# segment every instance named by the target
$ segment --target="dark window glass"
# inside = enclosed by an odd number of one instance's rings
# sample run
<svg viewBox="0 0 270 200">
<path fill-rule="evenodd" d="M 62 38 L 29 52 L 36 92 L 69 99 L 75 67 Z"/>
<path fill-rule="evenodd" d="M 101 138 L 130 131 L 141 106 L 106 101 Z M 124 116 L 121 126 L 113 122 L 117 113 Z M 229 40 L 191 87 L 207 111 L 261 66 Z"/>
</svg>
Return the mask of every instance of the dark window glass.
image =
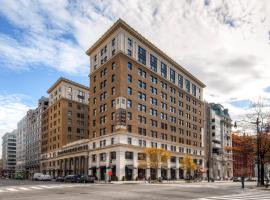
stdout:
<svg viewBox="0 0 270 200">
<path fill-rule="evenodd" d="M 138 61 L 143 64 L 146 64 L 146 50 L 143 48 L 139 46 L 138 47 Z"/>
</svg>

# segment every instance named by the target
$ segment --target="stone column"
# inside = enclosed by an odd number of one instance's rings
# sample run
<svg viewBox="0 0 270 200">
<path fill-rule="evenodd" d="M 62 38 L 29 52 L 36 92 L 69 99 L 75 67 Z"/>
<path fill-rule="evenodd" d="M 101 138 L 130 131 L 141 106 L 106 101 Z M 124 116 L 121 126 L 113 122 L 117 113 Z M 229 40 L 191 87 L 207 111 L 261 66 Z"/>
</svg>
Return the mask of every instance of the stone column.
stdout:
<svg viewBox="0 0 270 200">
<path fill-rule="evenodd" d="M 70 158 L 70 159 L 72 162 L 71 168 L 72 172 L 72 174 L 75 174 L 75 159 L 74 158 Z"/>
<path fill-rule="evenodd" d="M 120 149 L 120 150 L 115 153 L 117 153 L 116 158 L 116 175 L 121 182 L 122 179 L 124 175 L 125 177 L 125 152 Z"/>
<path fill-rule="evenodd" d="M 84 159 L 84 174 L 87 175 L 88 175 L 88 170 L 89 166 L 88 168 L 89 165 L 88 160 L 88 156 L 85 156 Z"/>
<path fill-rule="evenodd" d="M 148 179 L 151 175 L 150 167 L 149 162 L 149 158 L 150 157 L 146 156 L 146 161 L 147 165 L 146 172 L 146 179 Z"/>
<path fill-rule="evenodd" d="M 99 154 L 96 154 L 96 167 L 97 167 L 96 171 L 97 175 L 97 179 L 100 180 L 100 176 L 101 178 L 100 173 L 100 159 Z"/>
<path fill-rule="evenodd" d="M 158 168 L 157 171 L 157 178 L 160 178 L 161 176 L 161 168 Z"/>
<path fill-rule="evenodd" d="M 179 166 L 180 168 L 179 163 L 179 157 L 176 157 L 176 174 L 175 172 L 176 180 L 180 179 L 179 178 Z"/>
<path fill-rule="evenodd" d="M 135 152 L 133 154 L 134 158 L 133 156 L 133 180 L 137 180 L 135 179 L 138 178 L 138 154 L 139 153 Z"/>
<path fill-rule="evenodd" d="M 79 165 L 78 163 L 79 173 L 81 175 L 83 175 L 82 170 L 82 161 L 81 156 L 78 157 Z"/>
<path fill-rule="evenodd" d="M 170 159 L 168 159 L 167 164 L 167 179 L 171 179 L 171 163 Z"/>
<path fill-rule="evenodd" d="M 109 181 L 109 177 L 108 172 L 112 169 L 109 169 L 110 165 L 110 152 L 106 152 L 106 170 L 105 181 Z"/>
</svg>

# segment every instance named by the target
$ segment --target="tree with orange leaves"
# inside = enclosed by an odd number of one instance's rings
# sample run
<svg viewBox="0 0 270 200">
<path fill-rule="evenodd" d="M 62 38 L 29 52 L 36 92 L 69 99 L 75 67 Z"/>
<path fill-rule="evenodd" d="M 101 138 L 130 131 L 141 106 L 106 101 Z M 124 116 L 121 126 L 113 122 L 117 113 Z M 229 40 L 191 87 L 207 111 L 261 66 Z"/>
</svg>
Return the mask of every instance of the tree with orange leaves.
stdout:
<svg viewBox="0 0 270 200">
<path fill-rule="evenodd" d="M 232 146 L 230 147 L 226 147 L 226 150 L 231 151 L 232 151 L 234 161 L 238 159 L 240 159 L 242 160 L 240 172 L 240 176 L 242 177 L 246 177 L 250 175 L 248 172 L 248 169 L 249 163 L 254 163 L 254 161 L 256 150 L 255 152 L 256 146 L 256 142 L 254 137 L 244 134 L 245 135 L 240 135 L 233 133 L 232 136 Z"/>
</svg>

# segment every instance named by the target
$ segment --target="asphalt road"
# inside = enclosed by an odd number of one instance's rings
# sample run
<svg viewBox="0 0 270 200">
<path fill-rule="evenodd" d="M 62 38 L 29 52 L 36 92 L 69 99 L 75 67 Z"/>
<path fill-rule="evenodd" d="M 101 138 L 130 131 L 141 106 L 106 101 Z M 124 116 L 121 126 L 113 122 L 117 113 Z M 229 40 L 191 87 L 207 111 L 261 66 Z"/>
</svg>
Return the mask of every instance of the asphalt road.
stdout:
<svg viewBox="0 0 270 200">
<path fill-rule="evenodd" d="M 246 200 L 251 199 L 270 200 L 270 190 L 266 191 L 257 189 L 250 189 L 254 187 L 255 183 L 249 183 L 247 189 L 241 189 L 240 183 L 196 183 L 162 184 L 67 184 L 51 182 L 14 181 L 12 186 L 12 179 L 8 182 L 5 180 L 0 180 L 0 200 L 93 200 L 103 200 L 107 199 L 114 200 L 122 200 L 126 199 L 133 200 L 155 200 L 160 199 L 164 200 L 168 199 L 177 200 L 181 199 L 185 200 L 192 199 L 202 200 L 213 199 L 244 199 Z M 9 185 L 5 185 L 6 182 Z"/>
</svg>

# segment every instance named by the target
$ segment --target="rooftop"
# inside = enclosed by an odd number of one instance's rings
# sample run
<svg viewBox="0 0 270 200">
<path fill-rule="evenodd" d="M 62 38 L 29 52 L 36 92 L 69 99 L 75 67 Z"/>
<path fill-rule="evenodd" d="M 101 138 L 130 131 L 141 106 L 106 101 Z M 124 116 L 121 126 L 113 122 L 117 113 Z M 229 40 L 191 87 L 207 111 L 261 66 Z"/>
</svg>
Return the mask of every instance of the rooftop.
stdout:
<svg viewBox="0 0 270 200">
<path fill-rule="evenodd" d="M 47 91 L 47 93 L 49 93 L 57 86 L 62 82 L 65 82 L 76 86 L 86 90 L 89 90 L 89 87 L 86 86 L 73 81 L 65 78 L 64 77 L 60 77 Z"/>
<path fill-rule="evenodd" d="M 114 32 L 120 27 L 124 29 L 130 33 L 135 37 L 140 40 L 147 46 L 164 58 L 174 66 L 176 67 L 185 74 L 192 78 L 195 81 L 202 87 L 206 87 L 206 85 L 198 79 L 176 62 L 152 43 L 143 36 L 138 32 L 130 26 L 124 21 L 120 18 L 100 37 L 86 52 L 86 54 L 90 56 L 91 53 L 102 43 Z"/>
</svg>

